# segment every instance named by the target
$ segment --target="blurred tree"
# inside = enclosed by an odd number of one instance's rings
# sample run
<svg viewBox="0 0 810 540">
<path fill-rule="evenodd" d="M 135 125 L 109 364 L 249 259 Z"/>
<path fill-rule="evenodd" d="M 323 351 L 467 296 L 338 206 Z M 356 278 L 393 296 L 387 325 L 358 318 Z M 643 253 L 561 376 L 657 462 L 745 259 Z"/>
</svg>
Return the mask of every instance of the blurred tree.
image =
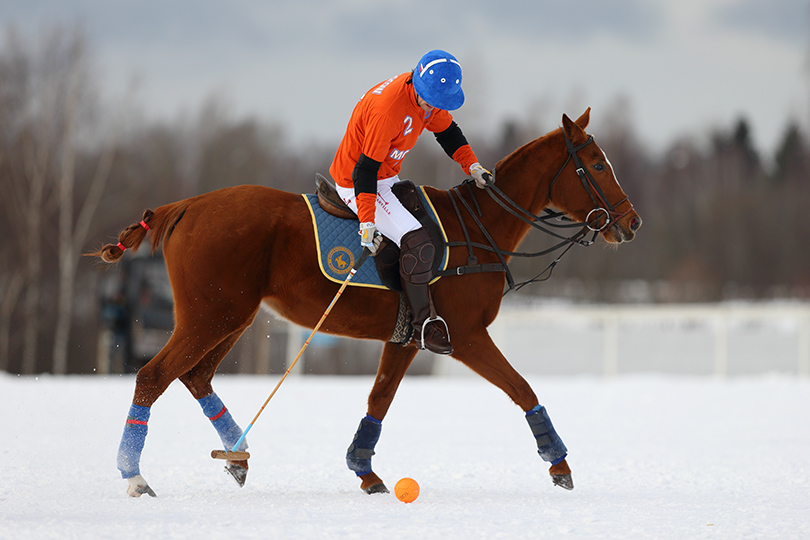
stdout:
<svg viewBox="0 0 810 540">
<path fill-rule="evenodd" d="M 48 215 L 46 204 L 49 193 L 49 178 L 53 171 L 53 153 L 57 127 L 54 119 L 58 96 L 52 81 L 52 71 L 45 63 L 34 64 L 28 54 L 30 47 L 12 27 L 6 33 L 1 65 L 0 92 L 4 101 L 2 125 L 3 161 L 2 203 L 17 244 L 10 250 L 15 267 L 4 265 L 6 275 L 21 270 L 24 277 L 23 339 L 21 369 L 24 374 L 35 372 L 38 357 L 41 317 L 41 285 L 43 281 L 42 230 Z M 54 46 L 52 40 L 43 44 L 46 50 Z"/>
<path fill-rule="evenodd" d="M 775 170 L 772 178 L 779 184 L 787 184 L 798 185 L 810 183 L 810 150 L 798 124 L 794 121 L 788 125 L 775 154 Z"/>
<path fill-rule="evenodd" d="M 764 180 L 766 176 L 758 154 L 754 148 L 751 133 L 750 124 L 746 118 L 740 117 L 730 132 L 717 130 L 712 134 L 713 152 L 713 162 L 716 178 L 715 182 L 728 189 L 736 190 Z"/>
<path fill-rule="evenodd" d="M 96 102 L 88 92 L 90 79 L 85 64 L 84 36 L 79 28 L 70 32 L 58 27 L 42 35 L 40 47 L 31 47 L 11 29 L 0 58 L 0 92 L 2 105 L 2 161 L 0 165 L 5 213 L 18 244 L 2 246 L 12 255 L 2 274 L 11 294 L 4 298 L 0 313 L 1 335 L 9 335 L 17 295 L 24 295 L 21 373 L 35 373 L 48 358 L 42 354 L 44 345 L 51 344 L 50 369 L 56 373 L 67 373 L 68 346 L 73 312 L 74 287 L 81 250 L 89 233 L 95 210 L 98 206 L 109 169 L 111 151 L 105 152 L 92 183 L 77 183 L 76 170 L 80 159 L 77 142 L 89 125 L 86 104 Z M 57 254 L 57 264 L 50 258 L 43 258 L 43 251 L 49 248 Z M 9 341 L 4 338 L 3 345 L 8 351 Z M 111 141 L 107 139 L 108 148 L 112 149 Z M 43 340 L 43 333 L 51 338 Z"/>
<path fill-rule="evenodd" d="M 78 157 L 77 140 L 80 131 L 93 125 L 91 114 L 80 118 L 92 96 L 90 89 L 91 79 L 86 66 L 85 39 L 82 31 L 77 30 L 64 40 L 56 53 L 62 56 L 58 66 L 62 76 L 57 83 L 64 100 L 56 114 L 62 115 L 62 128 L 57 185 L 58 213 L 58 248 L 59 278 L 56 321 L 54 332 L 52 373 L 65 374 L 68 369 L 68 350 L 73 309 L 76 274 L 81 254 L 109 177 L 115 150 L 115 136 L 106 139 L 105 146 L 86 191 L 77 195 L 77 161 Z"/>
</svg>

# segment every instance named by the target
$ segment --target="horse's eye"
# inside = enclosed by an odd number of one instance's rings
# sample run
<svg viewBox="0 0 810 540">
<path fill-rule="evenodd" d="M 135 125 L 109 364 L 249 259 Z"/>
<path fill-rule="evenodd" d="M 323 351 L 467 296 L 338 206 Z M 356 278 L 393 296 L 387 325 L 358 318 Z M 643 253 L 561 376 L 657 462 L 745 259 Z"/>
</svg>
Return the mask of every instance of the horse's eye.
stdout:
<svg viewBox="0 0 810 540">
<path fill-rule="evenodd" d="M 594 169 L 601 172 L 605 170 L 605 167 L 603 163 L 598 163 L 594 165 Z"/>
</svg>

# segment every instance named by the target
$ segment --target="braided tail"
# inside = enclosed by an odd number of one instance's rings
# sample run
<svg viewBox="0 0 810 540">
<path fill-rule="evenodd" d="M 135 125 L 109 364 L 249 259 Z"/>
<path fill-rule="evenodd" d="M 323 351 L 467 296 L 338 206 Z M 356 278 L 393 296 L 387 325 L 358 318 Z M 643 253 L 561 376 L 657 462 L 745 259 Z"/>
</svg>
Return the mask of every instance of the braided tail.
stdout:
<svg viewBox="0 0 810 540">
<path fill-rule="evenodd" d="M 150 229 L 149 222 L 154 216 L 153 210 L 145 210 L 141 222 L 130 225 L 119 234 L 117 244 L 106 244 L 98 251 L 86 254 L 88 256 L 93 256 L 100 257 L 104 262 L 111 263 L 115 263 L 122 257 L 125 250 L 130 249 L 137 251 Z"/>
<path fill-rule="evenodd" d="M 149 232 L 151 231 L 151 249 L 153 254 L 161 243 L 165 243 L 169 236 L 194 200 L 188 199 L 159 207 L 155 211 L 145 210 L 141 221 L 130 225 L 119 234 L 117 244 L 105 244 L 100 250 L 85 254 L 89 256 L 100 257 L 104 262 L 114 263 L 121 259 L 125 250 L 137 251 Z"/>
</svg>

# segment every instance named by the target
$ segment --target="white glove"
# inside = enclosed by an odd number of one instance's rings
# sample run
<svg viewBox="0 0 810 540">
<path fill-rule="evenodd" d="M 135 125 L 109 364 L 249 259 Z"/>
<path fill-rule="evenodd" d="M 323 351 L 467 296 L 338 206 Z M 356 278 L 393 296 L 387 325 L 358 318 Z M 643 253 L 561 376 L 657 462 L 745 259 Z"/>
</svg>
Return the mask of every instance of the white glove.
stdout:
<svg viewBox="0 0 810 540">
<path fill-rule="evenodd" d="M 489 183 L 493 182 L 492 174 L 477 162 L 470 166 L 469 171 L 471 175 L 475 181 L 478 188 L 482 189 Z"/>
<path fill-rule="evenodd" d="M 361 238 L 361 244 L 364 248 L 368 248 L 371 255 L 375 256 L 378 249 L 382 241 L 382 237 L 376 228 L 375 224 L 372 222 L 362 222 L 360 226 L 359 234 Z"/>
</svg>

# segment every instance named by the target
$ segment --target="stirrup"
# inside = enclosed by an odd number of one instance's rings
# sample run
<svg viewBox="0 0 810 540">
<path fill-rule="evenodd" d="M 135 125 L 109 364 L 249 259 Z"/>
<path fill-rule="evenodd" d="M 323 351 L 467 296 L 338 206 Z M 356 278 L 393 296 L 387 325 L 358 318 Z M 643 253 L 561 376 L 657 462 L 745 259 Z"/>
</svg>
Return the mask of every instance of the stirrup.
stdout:
<svg viewBox="0 0 810 540">
<path fill-rule="evenodd" d="M 442 317 L 437 315 L 427 317 L 421 326 L 421 332 L 420 339 L 417 343 L 422 350 L 428 350 L 425 345 L 425 329 L 428 324 L 432 322 L 440 322 L 444 325 L 448 343 L 450 343 L 450 338 L 449 329 L 446 322 Z"/>
</svg>

